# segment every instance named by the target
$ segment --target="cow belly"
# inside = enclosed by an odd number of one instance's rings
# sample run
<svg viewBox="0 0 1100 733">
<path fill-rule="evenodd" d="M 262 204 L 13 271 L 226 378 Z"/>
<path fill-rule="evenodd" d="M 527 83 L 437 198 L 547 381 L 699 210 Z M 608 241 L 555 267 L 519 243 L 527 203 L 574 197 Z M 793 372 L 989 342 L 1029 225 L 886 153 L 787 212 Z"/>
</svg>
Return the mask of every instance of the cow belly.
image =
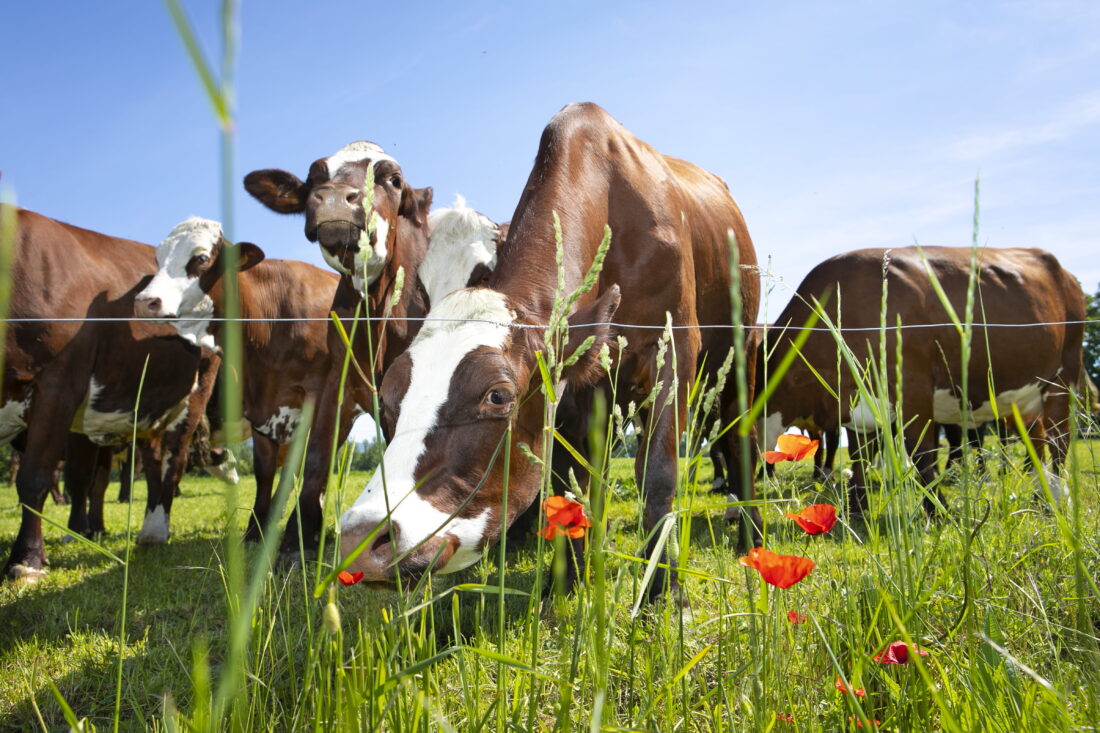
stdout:
<svg viewBox="0 0 1100 733">
<path fill-rule="evenodd" d="M 25 417 L 30 404 L 30 397 L 22 401 L 7 401 L 0 409 L 0 444 L 6 444 L 16 437 L 26 426 Z"/>
<path fill-rule="evenodd" d="M 125 410 L 110 411 L 96 409 L 97 400 L 104 388 L 93 378 L 90 382 L 88 398 L 73 420 L 72 430 L 83 434 L 92 442 L 100 446 L 113 445 L 130 441 L 135 429 L 133 411 Z M 186 418 L 188 414 L 187 397 L 160 414 L 139 420 L 136 426 L 138 436 L 169 431 L 179 426 Z"/>
<path fill-rule="evenodd" d="M 261 425 L 255 428 L 258 432 L 279 444 L 289 443 L 301 417 L 301 409 L 281 405 L 277 412 L 273 414 Z"/>
<path fill-rule="evenodd" d="M 1001 417 L 1011 414 L 1011 405 L 1015 403 L 1022 416 L 1035 416 L 1043 414 L 1043 394 L 1040 383 L 1036 382 L 1019 388 L 996 394 L 994 401 L 986 400 L 979 406 L 971 411 L 967 417 L 967 426 L 973 428 Z M 941 424 L 963 425 L 962 407 L 960 398 L 947 389 L 936 389 L 934 393 L 933 408 L 935 421 Z"/>
</svg>

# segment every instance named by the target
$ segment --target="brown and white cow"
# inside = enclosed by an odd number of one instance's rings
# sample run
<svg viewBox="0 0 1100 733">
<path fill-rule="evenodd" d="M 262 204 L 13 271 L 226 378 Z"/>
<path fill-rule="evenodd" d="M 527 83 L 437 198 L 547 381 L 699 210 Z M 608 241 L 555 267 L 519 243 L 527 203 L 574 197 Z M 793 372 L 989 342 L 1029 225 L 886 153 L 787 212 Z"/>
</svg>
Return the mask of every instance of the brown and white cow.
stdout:
<svg viewBox="0 0 1100 733">
<path fill-rule="evenodd" d="M 574 418 L 561 427 L 574 446 L 584 446 L 586 405 L 595 389 L 609 386 L 597 352 L 613 340 L 608 322 L 613 314 L 629 344 L 618 358 L 618 399 L 624 404 L 661 386 L 648 435 L 634 469 L 645 500 L 645 527 L 650 530 L 670 511 L 676 486 L 676 449 L 685 421 L 686 395 L 703 353 L 708 369 L 716 370 L 729 351 L 732 328 L 700 330 L 701 325 L 728 324 L 731 318 L 729 231 L 735 232 L 742 265 L 753 267 L 756 256 L 739 210 L 721 179 L 687 162 L 661 155 L 594 104 L 571 104 L 558 113 L 544 130 L 532 171 L 487 285 L 455 291 L 432 306 L 429 321 L 386 375 L 382 388 L 389 442 L 381 467 L 340 523 L 345 557 L 375 531 L 374 538 L 350 565 L 376 582 L 415 576 L 430 569 L 449 573 L 469 565 L 534 501 L 540 489 L 539 470 L 522 453 L 520 442 L 540 453 L 544 402 L 539 394 L 536 359 L 556 294 L 554 214 L 559 215 L 563 232 L 565 289 L 576 289 L 593 261 L 606 224 L 614 237 L 596 288 L 583 297 L 569 320 L 576 324 L 603 324 L 570 329 L 573 348 L 591 334 L 595 342 L 564 374 L 561 385 Z M 759 296 L 758 278 L 745 276 L 740 283 L 746 324 L 755 322 Z M 656 358 L 667 314 L 672 315 L 674 351 L 658 369 Z M 503 512 L 503 453 L 511 450 L 506 506 Z M 676 409 L 664 405 L 675 387 Z M 512 445 L 502 445 L 511 430 Z"/>
<path fill-rule="evenodd" d="M 184 470 L 188 443 L 212 387 L 219 356 L 181 339 L 168 327 L 133 321 L 133 297 L 156 268 L 153 247 L 64 224 L 27 210 L 19 210 L 13 263 L 11 313 L 13 320 L 7 331 L 0 419 L 0 441 L 20 440 L 24 453 L 16 482 L 20 501 L 24 506 L 21 526 L 4 569 L 7 576 L 33 578 L 42 575 L 46 561 L 39 516 L 54 468 L 70 443 L 65 474 L 85 480 L 66 484 L 73 496 L 72 528 L 78 531 L 101 529 L 81 513 L 86 493 L 110 461 L 109 446 L 131 441 L 136 404 L 138 437 L 163 441 L 162 450 L 146 468 L 149 476 L 173 488 L 150 497 L 140 539 L 158 539 L 165 525 L 175 484 Z M 148 367 L 139 402 L 138 391 L 147 359 Z M 130 319 L 104 322 L 97 318 Z M 81 434 L 70 441 L 69 432 Z"/>
<path fill-rule="evenodd" d="M 259 247 L 248 242 L 240 243 L 238 283 L 242 324 L 241 388 L 243 416 L 251 426 L 256 484 L 255 506 L 244 538 L 257 541 L 267 519 L 281 449 L 289 443 L 300 419 L 304 402 L 322 393 L 330 362 L 327 313 L 339 280 L 335 275 L 303 262 L 265 259 Z M 228 245 L 217 222 L 194 218 L 177 225 L 157 249 L 157 273 L 135 299 L 138 315 L 167 320 L 189 335 L 197 334 L 196 324 L 201 324 L 200 338 L 209 337 L 221 345 L 221 320 L 224 316 L 223 256 Z"/>
<path fill-rule="evenodd" d="M 322 522 L 321 501 L 329 479 L 334 433 L 343 443 L 356 416 L 373 407 L 372 393 L 384 370 L 408 346 L 427 310 L 426 296 L 418 284 L 417 269 L 428 247 L 428 216 L 433 190 L 409 186 L 398 163 L 375 144 L 361 141 L 346 145 L 333 155 L 313 162 L 305 181 L 284 170 L 268 169 L 251 172 L 244 179 L 245 189 L 268 208 L 283 214 L 304 213 L 306 239 L 319 243 L 323 257 L 341 276 L 329 308 L 342 320 L 346 331 L 354 334 L 353 353 L 361 371 L 372 383 L 365 382 L 354 369 L 349 372 L 344 396 L 338 395 L 345 348 L 336 330 L 329 330 L 329 351 L 339 357 L 330 359 L 310 433 L 300 502 L 283 542 L 284 553 L 296 553 L 299 546 L 297 526 L 301 531 L 303 545 L 309 554 L 317 545 Z M 372 318 L 369 327 L 352 328 L 355 315 Z M 369 169 L 375 182 L 369 201 L 364 193 Z M 399 299 L 390 307 L 400 280 L 399 271 L 404 275 Z M 389 319 L 380 318 L 388 309 Z"/>
<path fill-rule="evenodd" d="M 935 471 L 936 425 L 962 425 L 960 339 L 936 293 L 916 247 L 890 249 L 863 249 L 833 257 L 816 266 L 803 280 L 769 336 L 769 374 L 788 351 L 799 327 L 809 318 L 813 299 L 829 298 L 823 311 L 843 329 L 844 341 L 858 365 L 880 358 L 880 307 L 884 277 L 887 288 L 886 321 L 887 382 L 871 403 L 860 396 L 848 364 L 839 367 L 835 337 L 825 330 L 812 332 L 781 384 L 766 404 L 765 441 L 769 446 L 786 425 L 822 429 L 848 428 L 852 454 L 871 450 L 884 423 L 905 424 L 904 440 L 924 484 L 930 483 Z M 978 249 L 979 275 L 969 373 L 969 428 L 1001 416 L 1010 415 L 1013 402 L 1024 416 L 1047 424 L 1055 474 L 1064 460 L 1070 395 L 1067 386 L 1076 384 L 1081 370 L 1083 326 L 1074 322 L 1084 319 L 1084 300 L 1079 284 L 1050 253 L 1036 249 Z M 971 258 L 971 248 L 927 247 L 922 251 L 957 314 L 964 313 Z M 856 461 L 849 500 L 854 512 L 866 509 L 864 462 Z M 901 338 L 901 404 L 896 404 L 897 334 L 893 327 L 899 322 L 906 327 Z M 998 327 L 992 324 L 1040 324 L 1026 327 Z M 824 380 L 839 397 L 831 396 L 818 379 Z M 926 497 L 925 505 L 930 511 L 935 503 Z M 992 384 L 996 406 L 989 399 Z"/>
</svg>

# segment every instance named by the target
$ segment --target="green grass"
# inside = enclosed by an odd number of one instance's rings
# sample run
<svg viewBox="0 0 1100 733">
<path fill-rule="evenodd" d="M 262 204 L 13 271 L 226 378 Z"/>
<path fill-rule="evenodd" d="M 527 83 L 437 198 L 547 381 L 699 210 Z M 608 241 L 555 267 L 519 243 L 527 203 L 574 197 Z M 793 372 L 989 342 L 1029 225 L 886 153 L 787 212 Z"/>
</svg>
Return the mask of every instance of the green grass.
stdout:
<svg viewBox="0 0 1100 733">
<path fill-rule="evenodd" d="M 788 503 L 840 502 L 837 488 L 810 486 L 805 466 L 782 467 L 778 482 L 765 491 L 770 549 L 813 557 L 818 567 L 805 581 L 785 591 L 761 585 L 755 573 L 739 566 L 720 500 L 702 492 L 710 469 L 700 474 L 700 488 L 683 490 L 678 548 L 689 609 L 662 602 L 631 616 L 645 564 L 624 558 L 640 548 L 639 504 L 627 460 L 613 462 L 605 597 L 599 605 L 590 584 L 561 600 L 530 599 L 539 560 L 534 539 L 507 553 L 504 585 L 521 593 L 505 595 L 502 626 L 495 587 L 499 582 L 495 549 L 470 571 L 432 579 L 416 596 L 358 587 L 332 589 L 313 599 L 314 574 L 273 572 L 252 622 L 253 638 L 246 660 L 248 693 L 237 719 L 242 730 L 587 730 L 597 710 L 606 730 L 850 730 L 857 700 L 833 688 L 838 672 L 868 692 L 861 710 L 889 730 L 1072 730 L 1098 725 L 1100 607 L 1084 592 L 1074 558 L 1094 581 L 1100 574 L 1097 443 L 1078 443 L 1079 553 L 1032 495 L 1030 476 L 1009 474 L 971 487 L 976 515 L 925 525 L 914 489 L 873 496 L 876 517 L 863 527 L 836 526 L 828 536 L 811 538 L 781 516 Z M 121 715 L 122 729 L 163 729 L 195 717 L 194 653 L 207 647 L 213 677 L 226 650 L 229 617 L 221 543 L 225 533 L 224 490 L 213 480 L 189 478 L 173 510 L 170 544 L 134 550 L 130 579 Z M 51 571 L 37 586 L 0 585 L 0 729 L 17 730 L 66 725 L 48 685 L 51 679 L 77 716 L 105 729 L 113 716 L 123 572 L 116 562 L 47 529 Z M 877 665 L 871 657 L 887 642 L 907 636 L 931 651 L 922 667 Z M 106 548 L 123 555 L 125 505 L 108 505 Z M 12 539 L 19 522 L 14 490 L 0 492 L 0 538 Z M 969 598 L 963 582 L 963 540 L 989 512 L 971 544 Z M 354 473 L 342 495 L 350 500 L 368 476 Z M 339 613 L 339 630 L 324 624 L 330 595 Z M 243 507 L 251 504 L 252 483 L 246 479 L 238 496 Z M 47 515 L 63 524 L 68 509 L 47 505 Z M 605 638 L 597 639 L 594 612 L 602 606 Z M 808 615 L 803 626 L 787 622 L 788 609 Z M 793 715 L 794 726 L 775 720 L 777 712 Z M 958 485 L 947 486 L 949 499 L 959 496 Z"/>
</svg>

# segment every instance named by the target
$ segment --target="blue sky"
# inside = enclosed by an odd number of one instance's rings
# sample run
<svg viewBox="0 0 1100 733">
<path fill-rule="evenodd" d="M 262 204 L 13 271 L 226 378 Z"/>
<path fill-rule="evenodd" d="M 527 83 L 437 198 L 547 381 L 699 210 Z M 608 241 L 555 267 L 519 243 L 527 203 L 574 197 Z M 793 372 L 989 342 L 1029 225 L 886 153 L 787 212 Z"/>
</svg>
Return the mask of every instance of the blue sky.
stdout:
<svg viewBox="0 0 1100 733">
<path fill-rule="evenodd" d="M 758 254 L 782 280 L 770 295 L 773 316 L 809 267 L 828 256 L 857 247 L 970 243 L 974 176 L 982 176 L 981 242 L 993 246 L 1039 246 L 1051 250 L 1093 292 L 1100 281 L 1100 5 L 1094 2 L 895 2 L 657 3 L 641 2 L 447 3 L 245 2 L 237 83 L 236 238 L 258 242 L 270 255 L 322 263 L 315 247 L 304 240 L 301 219 L 268 213 L 238 186 L 243 174 L 260 167 L 284 167 L 304 177 L 309 163 L 356 139 L 376 140 L 400 161 L 411 184 L 435 187 L 437 204 L 448 204 L 458 192 L 496 220 L 510 218 L 531 164 L 543 125 L 565 102 L 595 100 L 660 151 L 690 160 L 724 177 L 745 214 Z M 189 214 L 220 218 L 217 127 L 163 4 L 132 0 L 113 3 L 20 3 L 4 11 L 0 73 L 0 172 L 21 205 L 81 226 L 155 243 Z M 209 57 L 218 57 L 217 2 L 182 0 Z"/>
</svg>

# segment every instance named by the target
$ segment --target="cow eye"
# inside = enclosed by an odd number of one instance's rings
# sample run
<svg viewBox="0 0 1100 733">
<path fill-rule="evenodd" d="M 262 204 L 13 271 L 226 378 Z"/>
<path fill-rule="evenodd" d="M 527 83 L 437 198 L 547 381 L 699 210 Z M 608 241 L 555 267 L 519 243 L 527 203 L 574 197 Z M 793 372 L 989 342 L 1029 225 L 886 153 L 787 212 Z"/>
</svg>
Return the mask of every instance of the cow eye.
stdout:
<svg viewBox="0 0 1100 733">
<path fill-rule="evenodd" d="M 395 175 L 390 178 L 391 185 L 395 188 L 401 188 L 401 181 L 400 177 Z"/>
<path fill-rule="evenodd" d="M 206 264 L 209 260 L 209 256 L 202 254 L 196 257 L 196 262 L 201 265 Z"/>
<path fill-rule="evenodd" d="M 483 399 L 484 405 L 494 411 L 499 411 L 501 408 L 510 407 L 514 401 L 514 397 L 509 389 L 501 387 L 496 387 L 487 391 Z"/>
</svg>

